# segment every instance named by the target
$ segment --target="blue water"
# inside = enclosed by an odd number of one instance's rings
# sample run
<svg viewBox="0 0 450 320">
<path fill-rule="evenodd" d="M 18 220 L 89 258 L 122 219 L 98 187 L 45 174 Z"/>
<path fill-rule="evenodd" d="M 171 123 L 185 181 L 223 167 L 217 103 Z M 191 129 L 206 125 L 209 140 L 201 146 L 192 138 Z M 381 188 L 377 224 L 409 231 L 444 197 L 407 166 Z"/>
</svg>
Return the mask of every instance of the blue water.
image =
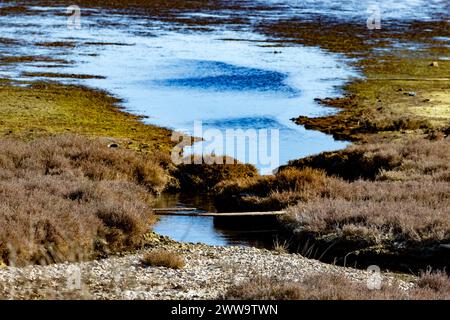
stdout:
<svg viewBox="0 0 450 320">
<path fill-rule="evenodd" d="M 179 61 L 179 63 L 192 69 L 192 74 L 187 73 L 183 78 L 171 78 L 163 80 L 158 80 L 153 82 L 162 86 L 186 88 L 194 90 L 212 90 L 222 92 L 234 91 L 261 92 L 268 92 L 272 94 L 281 94 L 289 96 L 299 95 L 299 90 L 286 84 L 286 80 L 288 79 L 288 75 L 280 72 L 248 67 L 233 65 L 218 61 L 190 60 Z"/>
<path fill-rule="evenodd" d="M 325 151 L 344 148 L 347 144 L 323 133 L 307 130 L 289 120 L 300 115 L 315 117 L 336 112 L 318 104 L 314 99 L 341 95 L 341 86 L 359 74 L 350 68 L 347 59 L 337 54 L 331 54 L 320 49 L 295 45 L 281 46 L 246 26 L 212 26 L 206 31 L 161 21 L 153 17 L 128 16 L 105 10 L 89 10 L 90 15 L 82 15 L 81 30 L 68 30 L 64 7 L 56 8 L 35 7 L 28 15 L 0 16 L 0 37 L 16 39 L 18 43 L 0 45 L 0 54 L 5 56 L 24 55 L 42 55 L 67 60 L 73 63 L 33 62 L 16 66 L 0 65 L 0 76 L 28 80 L 21 72 L 56 72 L 101 75 L 107 79 L 61 80 L 67 83 L 82 84 L 106 90 L 124 100 L 123 105 L 128 111 L 148 116 L 147 122 L 192 134 L 194 121 L 201 121 L 204 129 L 213 129 L 223 132 L 229 129 L 279 130 L 279 160 L 276 164 L 264 165 L 254 163 L 262 173 L 269 173 L 278 166 L 291 160 Z M 337 20 L 351 19 L 364 25 L 371 12 L 367 11 L 369 4 L 379 4 L 383 28 L 385 20 L 431 19 L 441 14 L 448 14 L 449 2 L 442 0 L 381 0 L 374 2 L 347 0 L 340 1 L 324 0 L 257 0 L 248 2 L 252 5 L 260 3 L 273 5 L 274 11 L 179 13 L 185 17 L 218 16 L 225 17 L 246 15 L 255 24 L 283 18 L 307 19 L 316 15 Z M 211 244 L 256 244 L 260 238 L 273 239 L 273 230 L 263 230 L 255 236 L 255 230 L 236 232 L 217 228 L 211 218 L 164 217 L 156 227 L 156 231 L 182 241 L 195 242 L 199 241 Z M 76 42 L 76 48 L 31 46 L 44 41 L 68 41 Z M 192 205 L 191 200 L 171 199 L 170 205 Z M 123 43 L 128 45 L 95 46 L 93 42 Z M 233 150 L 225 150 L 227 155 L 234 155 Z M 8 5 L 0 2 L 0 8 Z"/>
<path fill-rule="evenodd" d="M 82 30 L 67 30 L 66 18 L 60 14 L 65 8 L 44 8 L 34 7 L 35 11 L 26 16 L 0 16 L 0 36 L 24 41 L 27 45 L 0 46 L 0 51 L 7 55 L 39 55 L 68 60 L 71 64 L 36 62 L 13 67 L 0 67 L 0 75 L 28 80 L 21 72 L 57 72 L 100 75 L 107 79 L 61 79 L 67 83 L 78 83 L 106 90 L 123 99 L 123 105 L 128 111 L 147 116 L 146 122 L 194 135 L 194 121 L 202 121 L 203 130 L 215 129 L 225 133 L 227 129 L 251 130 L 255 129 L 278 130 L 276 162 L 267 163 L 237 154 L 237 150 L 219 150 L 200 144 L 195 151 L 231 155 L 243 162 L 250 162 L 256 165 L 262 174 L 270 173 L 279 166 L 290 160 L 321 152 L 343 148 L 348 144 L 323 133 L 306 130 L 289 120 L 300 115 L 319 116 L 335 111 L 318 105 L 314 98 L 340 95 L 340 85 L 356 74 L 341 56 L 324 52 L 320 49 L 298 46 L 281 46 L 246 28 L 238 30 L 220 26 L 209 32 L 194 30 L 174 30 L 169 23 L 110 13 L 91 10 L 90 15 L 82 16 Z M 72 41 L 78 45 L 74 48 L 31 46 L 30 44 L 44 41 Z M 99 42 L 128 44 L 100 46 L 92 45 Z M 248 153 L 259 153 L 259 149 Z M 193 152 L 186 148 L 186 153 Z"/>
<path fill-rule="evenodd" d="M 165 216 L 161 215 L 158 223 L 154 226 L 153 230 L 159 234 L 166 235 L 177 241 L 195 243 L 206 243 L 210 245 L 217 245 L 221 246 L 228 245 L 252 246 L 264 248 L 273 248 L 274 244 L 281 241 L 281 231 L 274 227 L 251 228 L 251 226 L 243 227 L 217 225 L 212 217 L 174 216 Z M 202 211 L 206 211 L 211 212 L 215 210 L 211 198 L 205 195 L 197 195 L 195 196 L 183 194 L 163 194 L 158 200 L 155 206 L 164 208 L 171 207 L 183 207 L 196 208 Z"/>
</svg>

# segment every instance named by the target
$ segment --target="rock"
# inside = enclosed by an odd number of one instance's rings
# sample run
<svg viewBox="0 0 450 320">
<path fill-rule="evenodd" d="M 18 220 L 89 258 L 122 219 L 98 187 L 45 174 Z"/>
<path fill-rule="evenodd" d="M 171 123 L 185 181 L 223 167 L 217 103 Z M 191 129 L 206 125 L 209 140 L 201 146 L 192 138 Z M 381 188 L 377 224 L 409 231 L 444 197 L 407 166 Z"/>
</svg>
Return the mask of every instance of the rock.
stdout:
<svg viewBox="0 0 450 320">
<path fill-rule="evenodd" d="M 108 143 L 108 148 L 117 148 L 120 146 L 116 143 L 110 143 L 109 145 Z"/>
<path fill-rule="evenodd" d="M 416 96 L 416 92 L 409 92 L 405 93 L 405 95 L 411 96 L 413 96 L 411 97 Z"/>
<path fill-rule="evenodd" d="M 101 260 L 76 263 L 55 264 L 46 266 L 32 266 L 25 268 L 0 268 L 0 296 L 7 299 L 48 298 L 56 299 L 71 298 L 90 299 L 216 299 L 222 296 L 231 285 L 249 279 L 252 275 L 271 276 L 283 281 L 293 282 L 298 281 L 307 275 L 319 272 L 331 272 L 344 274 L 354 281 L 365 284 L 367 280 L 367 271 L 340 267 L 305 258 L 296 254 L 279 254 L 269 250 L 247 247 L 226 247 L 179 243 L 173 240 L 163 243 L 163 239 L 170 239 L 149 231 L 144 237 L 162 240 L 156 247 L 177 252 L 185 258 L 187 263 L 184 269 L 176 270 L 159 267 L 143 267 L 140 260 L 148 249 L 141 250 L 135 253 L 122 256 L 112 256 Z M 76 270 L 80 270 L 83 289 L 76 292 L 67 289 L 67 279 Z M 390 281 L 391 275 L 383 273 L 383 280 Z M 410 286 L 409 282 L 402 281 L 401 285 L 406 288 Z M 39 281 L 29 281 L 29 279 L 39 279 Z M 180 247 L 189 248 L 188 252 Z"/>
<path fill-rule="evenodd" d="M 429 65 L 433 67 L 438 67 L 439 65 L 437 61 L 434 61 Z"/>
</svg>

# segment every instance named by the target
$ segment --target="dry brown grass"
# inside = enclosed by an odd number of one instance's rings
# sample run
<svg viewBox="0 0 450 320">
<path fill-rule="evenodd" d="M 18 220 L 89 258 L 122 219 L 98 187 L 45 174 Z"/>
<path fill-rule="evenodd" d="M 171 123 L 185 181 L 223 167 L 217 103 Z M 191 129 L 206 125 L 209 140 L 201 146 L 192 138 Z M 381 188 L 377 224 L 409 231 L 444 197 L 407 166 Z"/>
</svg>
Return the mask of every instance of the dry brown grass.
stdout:
<svg viewBox="0 0 450 320">
<path fill-rule="evenodd" d="M 291 224 L 303 232 L 312 232 L 317 235 L 334 234 L 340 237 L 353 237 L 364 239 L 370 243 L 380 243 L 404 241 L 415 243 L 439 244 L 450 240 L 450 164 L 450 142 L 448 138 L 440 141 L 419 140 L 378 145 L 353 146 L 341 152 L 325 154 L 297 161 L 296 166 L 309 165 L 328 169 L 330 174 L 338 174 L 347 179 L 354 179 L 360 177 L 372 179 L 376 181 L 360 180 L 350 182 L 330 180 L 328 192 L 306 201 L 301 202 L 289 209 Z"/>
<path fill-rule="evenodd" d="M 185 266 L 185 262 L 183 257 L 177 253 L 161 249 L 155 249 L 151 251 L 146 253 L 145 253 L 141 261 L 147 266 L 161 267 L 165 267 L 173 269 L 181 269 Z"/>
<path fill-rule="evenodd" d="M 271 176 L 258 176 L 224 181 L 216 185 L 214 189 L 216 194 L 215 201 L 218 208 L 222 210 L 232 210 L 253 211 L 261 209 L 266 210 L 278 210 L 296 203 L 301 200 L 305 200 L 319 193 L 326 192 L 328 179 L 322 170 L 318 170 L 305 167 L 300 169 L 292 168 L 287 168 Z"/>
<path fill-rule="evenodd" d="M 322 154 L 293 162 L 294 167 L 286 167 L 274 176 L 257 177 L 224 182 L 217 186 L 217 206 L 225 211 L 230 209 L 248 211 L 287 209 L 288 213 L 281 221 L 300 242 L 312 240 L 324 250 L 329 246 L 333 248 L 327 252 L 331 257 L 344 257 L 347 253 L 363 250 L 373 250 L 365 253 L 380 254 L 381 249 L 385 254 L 402 252 L 411 256 L 424 255 L 420 250 L 429 250 L 450 241 L 450 140 L 433 141 L 422 139 L 414 141 L 403 141 L 381 144 L 352 146 L 342 151 Z M 330 174 L 338 174 L 342 177 L 325 175 L 324 169 Z M 440 257 L 444 253 L 432 252 Z M 313 170 L 309 166 L 319 168 Z"/>
<path fill-rule="evenodd" d="M 223 158 L 222 164 L 220 163 L 212 163 L 208 164 L 209 158 L 206 156 L 202 159 L 197 156 L 192 156 L 191 159 L 190 164 L 180 164 L 174 173 L 174 175 L 179 181 L 181 189 L 185 191 L 189 191 L 196 190 L 202 192 L 209 191 L 215 187 L 220 182 L 238 179 L 243 179 L 258 176 L 256 168 L 252 165 L 239 163 L 233 160 L 234 163 L 227 164 L 227 158 Z"/>
<path fill-rule="evenodd" d="M 449 181 L 450 173 L 450 139 L 444 139 L 433 141 L 425 139 L 411 139 L 409 140 L 401 140 L 388 143 L 380 143 L 357 145 L 351 146 L 341 151 L 333 152 L 328 152 L 290 162 L 290 166 L 300 168 L 307 167 L 311 167 L 325 170 L 330 175 L 336 175 L 348 180 L 362 179 L 397 180 L 399 177 L 390 179 L 385 173 L 389 171 L 393 174 L 397 173 L 403 176 L 402 180 L 414 180 L 431 179 L 437 181 Z"/>
<path fill-rule="evenodd" d="M 450 187 L 449 183 L 429 182 L 379 182 L 373 183 L 362 181 L 352 183 L 342 183 L 341 189 L 335 190 L 331 197 L 319 197 L 306 202 L 300 202 L 288 209 L 289 215 L 285 221 L 300 232 L 314 233 L 318 236 L 332 234 L 341 238 L 356 238 L 375 244 L 398 241 L 405 241 L 419 243 L 438 243 L 450 240 L 450 209 L 448 205 L 450 201 Z"/>
<path fill-rule="evenodd" d="M 429 269 L 421 273 L 419 278 L 417 282 L 417 287 L 422 289 L 436 292 L 440 292 L 447 295 L 447 299 L 450 299 L 450 277 L 443 271 L 433 271 Z"/>
<path fill-rule="evenodd" d="M 259 276 L 240 284 L 234 286 L 229 289 L 225 296 L 226 299 L 259 300 L 435 300 L 439 299 L 446 300 L 450 299 L 450 278 L 443 273 L 429 273 L 425 276 L 421 276 L 413 288 L 406 290 L 399 288 L 397 284 L 387 285 L 382 285 L 381 290 L 369 290 L 364 282 L 353 282 L 343 275 L 332 273 L 321 273 L 308 276 L 299 282 L 292 282 L 278 281 L 273 278 Z M 429 278 L 433 278 L 432 286 L 423 285 L 423 283 L 430 283 Z"/>
<path fill-rule="evenodd" d="M 140 244 L 143 235 L 154 220 L 149 205 L 152 199 L 151 194 L 161 191 L 167 182 L 167 176 L 158 164 L 158 159 L 132 151 L 118 148 L 112 149 L 107 147 L 107 143 L 72 135 L 38 139 L 30 142 L 0 141 L 0 226 L 0 257 L 6 263 L 12 265 L 24 265 L 32 263 L 46 264 L 55 262 L 80 260 L 135 247 Z"/>
<path fill-rule="evenodd" d="M 289 242 L 285 240 L 286 241 L 281 241 L 277 239 L 274 242 L 273 247 L 273 251 L 274 251 L 279 254 L 284 254 L 289 253 Z"/>
</svg>

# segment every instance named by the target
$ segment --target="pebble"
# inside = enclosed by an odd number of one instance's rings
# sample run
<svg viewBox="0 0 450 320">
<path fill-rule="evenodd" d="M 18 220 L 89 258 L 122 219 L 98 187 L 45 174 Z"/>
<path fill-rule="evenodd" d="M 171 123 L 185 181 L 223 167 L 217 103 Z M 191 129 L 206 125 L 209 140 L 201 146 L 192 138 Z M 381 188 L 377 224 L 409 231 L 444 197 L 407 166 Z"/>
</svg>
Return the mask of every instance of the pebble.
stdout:
<svg viewBox="0 0 450 320">
<path fill-rule="evenodd" d="M 100 260 L 76 263 L 64 263 L 45 266 L 30 266 L 22 268 L 8 267 L 0 269 L 0 298 L 7 299 L 170 299 L 216 299 L 221 297 L 231 285 L 248 279 L 255 275 L 269 276 L 286 281 L 299 281 L 306 275 L 321 272 L 336 272 L 344 274 L 353 281 L 367 281 L 369 273 L 364 270 L 340 267 L 309 259 L 297 254 L 279 253 L 251 247 L 211 246 L 200 244 L 180 244 L 172 240 L 160 237 L 158 242 L 153 242 L 149 247 L 175 251 L 184 257 L 186 265 L 183 269 L 177 270 L 161 267 L 145 267 L 140 261 L 144 253 L 151 249 L 143 249 L 135 253 L 119 257 L 115 256 Z M 399 281 L 400 285 L 406 289 L 410 286 L 409 282 Z M 392 274 L 383 275 L 390 283 L 394 278 Z"/>
</svg>

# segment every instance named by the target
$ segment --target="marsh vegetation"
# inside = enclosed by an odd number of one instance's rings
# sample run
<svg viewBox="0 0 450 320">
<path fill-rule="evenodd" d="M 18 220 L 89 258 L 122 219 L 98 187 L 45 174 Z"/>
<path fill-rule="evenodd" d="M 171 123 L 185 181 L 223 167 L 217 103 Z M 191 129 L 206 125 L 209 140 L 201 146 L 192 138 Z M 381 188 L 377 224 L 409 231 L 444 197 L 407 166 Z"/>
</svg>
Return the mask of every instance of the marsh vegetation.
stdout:
<svg viewBox="0 0 450 320">
<path fill-rule="evenodd" d="M 287 210 L 287 214 L 280 222 L 290 241 L 276 244 L 277 252 L 293 251 L 329 262 L 360 267 L 372 263 L 409 272 L 432 267 L 439 270 L 448 267 L 450 235 L 450 59 L 448 20 L 438 13 L 430 21 L 408 20 L 398 24 L 390 19 L 380 31 L 372 31 L 354 21 L 319 17 L 266 19 L 274 9 L 269 6 L 246 6 L 234 1 L 128 1 L 84 0 L 79 3 L 88 8 L 83 14 L 90 17 L 99 8 L 107 8 L 154 18 L 170 25 L 170 31 L 186 28 L 207 33 L 215 26 L 229 25 L 231 29 L 252 30 L 271 39 L 270 46 L 283 51 L 288 46 L 304 45 L 323 48 L 323 54 L 338 54 L 352 61 L 352 65 L 363 77 L 345 84 L 343 97 L 315 97 L 318 104 L 333 108 L 337 112 L 315 116 L 296 116 L 292 120 L 305 128 L 333 135 L 335 139 L 354 142 L 348 147 L 340 151 L 324 152 L 291 161 L 272 175 L 261 176 L 253 165 L 188 164 L 174 165 L 170 158 L 172 130 L 142 122 L 145 117 L 124 112 L 122 100 L 106 91 L 51 80 L 104 80 L 105 76 L 56 71 L 23 71 L 20 79 L 0 78 L 0 265 L 19 266 L 94 259 L 141 248 L 145 243 L 145 235 L 156 221 L 151 209 L 161 191 L 209 193 L 220 211 L 240 211 Z M 255 278 L 230 288 L 225 298 L 249 299 L 449 299 L 449 280 L 447 274 L 428 270 L 421 273 L 411 289 L 406 291 L 394 286 L 385 286 L 379 291 L 370 291 L 342 276 L 330 274 L 311 275 L 293 284 L 266 277 Z M 75 50 L 78 46 L 127 47 L 133 44 L 117 42 L 40 41 L 33 43 L 5 36 L 0 38 L 2 48 L 30 47 L 34 50 Z M 6 70 L 15 66 L 49 68 L 75 66 L 68 57 L 34 54 L 29 51 L 21 54 L 0 56 L 0 66 Z M 152 250 L 141 261 L 144 265 L 183 268 L 183 258 L 171 252 Z M 37 12 L 22 1 L 4 1 L 13 5 L 0 9 L 0 17 L 32 16 Z M 66 5 L 65 1 L 35 0 L 36 5 Z M 230 64 L 202 62 L 205 69 Z M 232 67 L 234 71 L 253 71 L 258 69 Z M 230 15 L 213 15 L 222 10 Z M 204 79 L 193 83 L 200 88 Z M 281 51 L 270 51 L 271 57 Z M 93 56 L 99 53 L 84 53 Z"/>
</svg>

